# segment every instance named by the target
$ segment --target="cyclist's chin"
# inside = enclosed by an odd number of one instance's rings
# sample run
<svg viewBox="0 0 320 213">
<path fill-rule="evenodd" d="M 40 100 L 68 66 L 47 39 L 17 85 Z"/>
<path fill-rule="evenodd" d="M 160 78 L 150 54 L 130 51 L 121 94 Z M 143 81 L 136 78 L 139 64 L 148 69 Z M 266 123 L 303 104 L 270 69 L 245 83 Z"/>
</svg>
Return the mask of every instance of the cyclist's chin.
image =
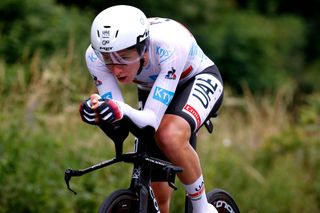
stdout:
<svg viewBox="0 0 320 213">
<path fill-rule="evenodd" d="M 132 81 L 134 80 L 129 77 L 120 77 L 122 78 L 118 78 L 118 80 L 119 82 L 124 84 L 128 84 L 134 82 Z"/>
</svg>

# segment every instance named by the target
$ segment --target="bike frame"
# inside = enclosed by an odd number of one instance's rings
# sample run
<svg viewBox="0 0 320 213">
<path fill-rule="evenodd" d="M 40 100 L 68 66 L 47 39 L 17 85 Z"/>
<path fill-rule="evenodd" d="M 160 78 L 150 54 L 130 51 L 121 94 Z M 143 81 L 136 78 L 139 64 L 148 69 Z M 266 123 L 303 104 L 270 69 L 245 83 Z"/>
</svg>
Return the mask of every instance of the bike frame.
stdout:
<svg viewBox="0 0 320 213">
<path fill-rule="evenodd" d="M 151 157 L 147 154 L 147 150 L 148 138 L 140 137 L 142 138 L 136 138 L 135 145 L 135 151 L 130 153 L 123 153 L 123 141 L 114 141 L 115 146 L 115 150 L 116 156 L 112 159 L 104 161 L 84 169 L 80 170 L 67 169 L 65 172 L 65 181 L 68 189 L 75 194 L 77 194 L 70 186 L 70 181 L 72 177 L 82 176 L 83 175 L 94 171 L 120 162 L 124 162 L 133 164 L 133 169 L 129 189 L 137 194 L 139 198 L 139 213 L 148 213 L 150 206 L 145 209 L 146 203 L 150 204 L 150 200 L 152 201 L 154 212 L 160 212 L 158 206 L 158 205 L 151 187 L 151 177 L 152 167 L 156 166 L 161 167 L 167 172 L 167 176 L 175 177 L 176 174 L 183 171 L 183 169 L 179 167 L 175 166 L 171 163 L 157 158 Z M 192 213 L 192 205 L 186 193 L 185 200 L 185 213 Z M 197 136 L 196 133 L 192 133 L 190 140 L 190 143 L 193 148 L 196 149 Z M 211 134 L 213 127 L 211 121 L 208 119 L 204 124 L 207 129 Z M 174 178 L 172 181 L 168 178 L 168 185 L 175 190 L 177 189 L 174 183 Z"/>
<path fill-rule="evenodd" d="M 135 152 L 129 153 L 122 153 L 123 143 L 115 142 L 116 157 L 110 160 L 107 160 L 84 169 L 80 170 L 67 169 L 65 172 L 65 181 L 67 185 L 67 188 L 75 194 L 77 194 L 70 186 L 70 181 L 72 177 L 80 176 L 94 171 L 114 164 L 120 162 L 133 163 L 133 170 L 130 184 L 129 189 L 137 194 L 139 198 L 139 213 L 147 213 L 150 207 L 145 209 L 146 204 L 151 200 L 153 205 L 154 212 L 160 212 L 158 206 L 157 202 L 153 193 L 151 186 L 151 173 L 152 167 L 156 166 L 161 167 L 166 170 L 168 176 L 172 175 L 174 176 L 178 173 L 182 171 L 182 168 L 174 166 L 169 162 L 156 158 L 151 157 L 147 154 L 146 149 L 146 142 L 140 139 L 136 139 L 135 144 Z M 168 181 L 168 183 L 172 188 L 177 189 L 173 182 Z"/>
</svg>

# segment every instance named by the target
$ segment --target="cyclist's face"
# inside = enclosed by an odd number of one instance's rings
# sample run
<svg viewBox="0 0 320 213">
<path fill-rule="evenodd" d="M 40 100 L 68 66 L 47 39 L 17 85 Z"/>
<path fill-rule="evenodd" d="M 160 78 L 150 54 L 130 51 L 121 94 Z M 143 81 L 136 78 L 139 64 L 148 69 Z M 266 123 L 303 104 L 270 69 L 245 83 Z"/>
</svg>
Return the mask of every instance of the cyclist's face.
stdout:
<svg viewBox="0 0 320 213">
<path fill-rule="evenodd" d="M 110 53 L 104 53 L 102 54 L 104 61 L 107 66 L 111 71 L 116 78 L 122 83 L 131 83 L 135 78 L 137 74 L 137 72 L 140 66 L 140 57 L 138 53 L 135 49 L 127 49 L 121 51 Z"/>
</svg>

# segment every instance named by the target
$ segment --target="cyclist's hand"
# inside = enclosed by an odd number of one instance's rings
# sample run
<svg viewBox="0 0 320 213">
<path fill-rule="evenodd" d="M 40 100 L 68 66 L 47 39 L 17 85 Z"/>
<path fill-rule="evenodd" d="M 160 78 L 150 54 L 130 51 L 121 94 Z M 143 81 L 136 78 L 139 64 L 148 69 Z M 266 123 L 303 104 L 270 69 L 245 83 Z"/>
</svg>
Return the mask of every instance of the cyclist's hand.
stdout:
<svg viewBox="0 0 320 213">
<path fill-rule="evenodd" d="M 90 99 L 91 103 L 90 101 L 91 107 L 94 111 L 95 110 L 100 106 L 100 103 L 101 105 L 104 101 L 101 97 L 100 95 L 96 94 L 92 94 L 90 97 Z"/>
<path fill-rule="evenodd" d="M 107 98 L 97 109 L 97 111 L 99 115 L 100 122 L 113 123 L 122 119 L 123 117 L 123 112 L 118 102 L 114 100 L 108 99 Z"/>
<path fill-rule="evenodd" d="M 86 100 L 81 103 L 80 106 L 79 110 L 82 120 L 87 123 L 93 125 L 97 125 L 99 122 L 98 113 L 97 115 L 96 110 L 103 101 L 101 101 L 101 97 L 97 94 L 92 94 L 89 99 Z"/>
<path fill-rule="evenodd" d="M 91 105 L 91 101 L 92 100 L 88 99 L 84 101 L 80 104 L 79 110 L 80 114 L 80 115 L 83 121 L 89 124 L 93 125 L 97 125 L 98 123 L 98 121 L 96 113 L 94 109 L 92 109 Z"/>
</svg>

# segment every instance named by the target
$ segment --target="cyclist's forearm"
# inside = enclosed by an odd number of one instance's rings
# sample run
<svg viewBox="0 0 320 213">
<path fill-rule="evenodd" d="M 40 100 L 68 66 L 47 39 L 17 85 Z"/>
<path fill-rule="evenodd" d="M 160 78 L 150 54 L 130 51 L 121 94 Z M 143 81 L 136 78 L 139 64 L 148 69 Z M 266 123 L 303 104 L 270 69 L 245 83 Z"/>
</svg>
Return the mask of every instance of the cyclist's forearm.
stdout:
<svg viewBox="0 0 320 213">
<path fill-rule="evenodd" d="M 152 127 L 156 130 L 158 128 L 159 124 L 160 121 L 159 121 L 157 116 L 156 115 L 153 111 L 148 109 L 142 110 L 137 110 L 133 108 L 127 104 L 122 102 L 118 102 L 118 103 L 123 111 L 123 114 L 129 117 L 132 122 L 139 128 L 143 128 L 147 126 L 151 126 Z"/>
</svg>

